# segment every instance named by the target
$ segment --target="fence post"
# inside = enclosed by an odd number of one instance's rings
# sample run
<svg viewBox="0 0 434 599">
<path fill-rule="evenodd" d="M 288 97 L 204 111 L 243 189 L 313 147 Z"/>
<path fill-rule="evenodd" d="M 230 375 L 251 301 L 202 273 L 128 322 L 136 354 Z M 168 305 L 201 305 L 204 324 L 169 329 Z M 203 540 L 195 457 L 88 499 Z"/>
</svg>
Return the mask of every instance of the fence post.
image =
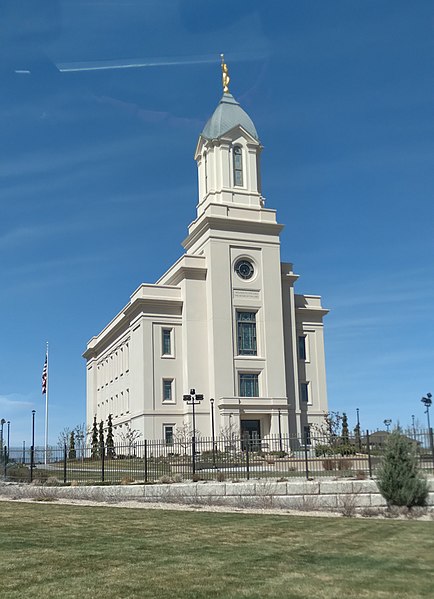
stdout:
<svg viewBox="0 0 434 599">
<path fill-rule="evenodd" d="M 64 447 L 63 464 L 63 482 L 66 483 L 67 479 L 67 448 L 65 443 Z"/>
<path fill-rule="evenodd" d="M 433 434 L 433 430 L 431 426 L 428 431 L 429 436 L 430 440 L 430 444 L 432 456 L 433 467 L 434 469 L 434 445 Z"/>
<path fill-rule="evenodd" d="M 147 447 L 147 441 L 145 438 L 144 443 L 144 480 L 146 484 L 148 481 L 148 470 Z"/>
<path fill-rule="evenodd" d="M 246 435 L 245 438 L 246 459 L 246 464 L 247 480 L 251 479 L 250 478 L 250 476 L 249 451 L 250 439 L 248 435 Z"/>
<path fill-rule="evenodd" d="M 367 451 L 368 457 L 369 477 L 372 478 L 372 462 L 371 458 L 370 441 L 369 432 L 367 429 L 366 434 Z"/>
<path fill-rule="evenodd" d="M 103 483 L 105 479 L 105 446 L 104 441 L 102 441 L 101 446 L 101 479 Z"/>
<path fill-rule="evenodd" d="M 196 471 L 196 446 L 195 437 L 193 434 L 192 439 L 192 474 L 194 475 Z"/>
<path fill-rule="evenodd" d="M 309 478 L 309 470 L 308 451 L 307 439 L 307 435 L 305 432 L 304 445 L 305 465 L 305 469 L 306 477 L 307 481 Z"/>
<path fill-rule="evenodd" d="M 32 444 L 30 452 L 30 482 L 34 481 L 33 480 L 33 476 L 34 460 L 34 447 Z"/>
</svg>

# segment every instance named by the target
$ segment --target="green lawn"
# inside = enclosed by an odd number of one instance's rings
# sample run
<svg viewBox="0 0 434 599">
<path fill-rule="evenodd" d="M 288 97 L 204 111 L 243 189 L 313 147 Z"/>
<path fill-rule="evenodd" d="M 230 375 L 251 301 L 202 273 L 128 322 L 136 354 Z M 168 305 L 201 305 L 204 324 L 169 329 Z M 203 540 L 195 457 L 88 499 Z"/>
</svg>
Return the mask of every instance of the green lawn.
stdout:
<svg viewBox="0 0 434 599">
<path fill-rule="evenodd" d="M 312 598 L 405 598 L 432 597 L 434 586 L 434 522 L 354 520 L 349 519 L 192 512 L 159 511 L 126 508 L 65 506 L 52 503 L 31 504 L 2 502 L 0 506 L 0 549 L 1 569 L 0 596 L 4 599 L 96 599 L 151 598 L 155 599 Z"/>
</svg>

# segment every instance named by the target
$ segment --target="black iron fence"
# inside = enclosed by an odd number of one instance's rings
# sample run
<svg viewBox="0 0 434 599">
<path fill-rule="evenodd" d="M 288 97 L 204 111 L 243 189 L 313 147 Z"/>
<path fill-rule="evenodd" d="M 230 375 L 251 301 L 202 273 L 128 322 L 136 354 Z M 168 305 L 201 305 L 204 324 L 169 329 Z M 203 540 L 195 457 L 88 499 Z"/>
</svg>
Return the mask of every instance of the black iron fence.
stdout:
<svg viewBox="0 0 434 599">
<path fill-rule="evenodd" d="M 180 482 L 184 480 L 234 480 L 269 477 L 287 479 L 298 477 L 313 478 L 325 476 L 360 477 L 373 476 L 381 460 L 387 441 L 388 433 L 380 432 L 369 433 L 356 437 L 345 437 L 310 433 L 304 439 L 293 435 L 262 438 L 230 435 L 213 439 L 201 437 L 174 438 L 171 442 L 146 440 L 123 445 L 71 448 L 65 447 L 50 448 L 46 451 L 40 448 L 21 450 L 4 448 L 0 455 L 0 475 L 10 481 L 29 481 L 36 480 L 67 484 Z M 406 435 L 417 453 L 421 468 L 428 473 L 434 472 L 434 452 L 432 430 L 412 430 Z"/>
</svg>

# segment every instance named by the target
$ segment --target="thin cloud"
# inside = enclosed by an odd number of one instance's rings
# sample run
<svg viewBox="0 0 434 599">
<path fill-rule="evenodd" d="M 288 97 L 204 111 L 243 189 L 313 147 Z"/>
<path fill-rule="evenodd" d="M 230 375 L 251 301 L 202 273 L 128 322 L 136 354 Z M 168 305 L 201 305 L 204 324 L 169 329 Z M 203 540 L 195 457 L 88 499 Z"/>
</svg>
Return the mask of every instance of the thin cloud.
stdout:
<svg viewBox="0 0 434 599">
<path fill-rule="evenodd" d="M 11 408 L 20 410 L 21 409 L 27 409 L 33 405 L 33 401 L 32 403 L 27 396 L 17 393 L 11 393 L 13 394 L 0 395 L 0 406 L 7 410 Z"/>
<path fill-rule="evenodd" d="M 212 64 L 219 63 L 221 58 L 216 54 L 167 59 L 167 57 L 143 58 L 132 58 L 107 60 L 72 62 L 60 62 L 56 64 L 58 70 L 62 73 L 88 71 L 94 71 L 143 68 L 180 66 L 193 66 L 203 64 Z M 256 50 L 248 51 L 231 54 L 231 61 L 236 62 L 253 61 L 264 57 L 264 52 Z"/>
</svg>

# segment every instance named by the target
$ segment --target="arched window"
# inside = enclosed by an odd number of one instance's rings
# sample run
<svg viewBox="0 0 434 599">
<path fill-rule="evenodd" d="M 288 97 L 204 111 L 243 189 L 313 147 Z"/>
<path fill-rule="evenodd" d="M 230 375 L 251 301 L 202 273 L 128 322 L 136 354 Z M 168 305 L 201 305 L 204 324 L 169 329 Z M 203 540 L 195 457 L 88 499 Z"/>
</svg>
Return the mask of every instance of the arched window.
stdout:
<svg viewBox="0 0 434 599">
<path fill-rule="evenodd" d="M 233 150 L 233 159 L 234 181 L 234 186 L 243 186 L 243 176 L 242 153 L 242 148 L 239 146 L 235 146 Z"/>
</svg>

